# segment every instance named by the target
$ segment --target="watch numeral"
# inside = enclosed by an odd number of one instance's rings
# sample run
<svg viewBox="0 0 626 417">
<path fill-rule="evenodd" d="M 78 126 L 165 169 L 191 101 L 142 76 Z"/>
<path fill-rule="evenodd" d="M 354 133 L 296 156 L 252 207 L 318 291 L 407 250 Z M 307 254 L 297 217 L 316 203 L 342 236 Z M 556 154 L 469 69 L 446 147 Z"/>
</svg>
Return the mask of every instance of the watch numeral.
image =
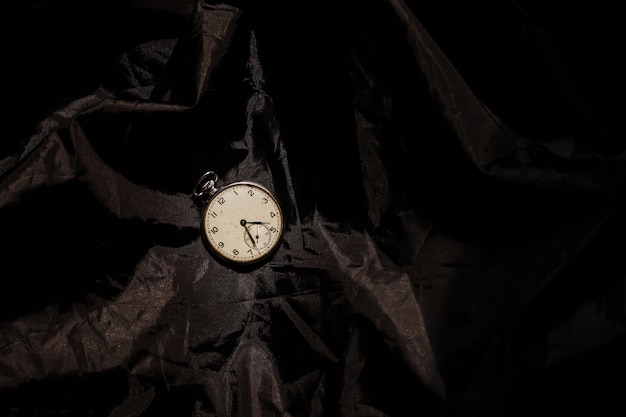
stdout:
<svg viewBox="0 0 626 417">
<path fill-rule="evenodd" d="M 268 203 L 268 199 L 264 197 L 263 199 L 262 197 L 262 204 L 264 204 Z"/>
<path fill-rule="evenodd" d="M 217 213 L 213 212 L 210 213 L 211 217 L 215 218 L 217 217 Z"/>
<path fill-rule="evenodd" d="M 233 249 L 233 254 L 235 255 L 239 255 L 239 251 L 237 249 Z"/>
<path fill-rule="evenodd" d="M 254 191 L 251 189 L 248 190 L 248 195 L 251 196 L 255 195 L 254 194 Z"/>
<path fill-rule="evenodd" d="M 274 212 L 270 212 L 270 217 L 274 218 L 275 216 L 276 218 L 276 213 Z"/>
<path fill-rule="evenodd" d="M 218 247 L 223 248 L 224 247 L 224 243 L 223 242 L 219 242 L 218 245 Z"/>
<path fill-rule="evenodd" d="M 220 205 L 223 205 L 225 203 L 225 199 L 223 197 L 219 197 L 217 201 Z"/>
<path fill-rule="evenodd" d="M 279 231 L 274 227 L 270 227 L 270 228 L 269 230 L 274 233 L 276 233 Z"/>
<path fill-rule="evenodd" d="M 218 228 L 214 226 L 214 227 L 211 228 L 211 232 L 215 234 L 218 232 Z"/>
<path fill-rule="evenodd" d="M 237 191 L 234 189 L 232 190 L 235 195 L 238 195 Z"/>
</svg>

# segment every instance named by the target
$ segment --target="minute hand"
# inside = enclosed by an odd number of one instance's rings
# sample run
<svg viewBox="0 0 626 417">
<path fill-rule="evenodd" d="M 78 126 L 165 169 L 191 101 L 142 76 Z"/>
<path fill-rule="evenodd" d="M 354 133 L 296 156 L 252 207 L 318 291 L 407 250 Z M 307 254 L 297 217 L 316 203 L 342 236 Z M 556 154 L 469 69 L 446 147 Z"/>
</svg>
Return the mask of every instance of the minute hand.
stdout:
<svg viewBox="0 0 626 417">
<path fill-rule="evenodd" d="M 252 223 L 245 220 L 243 218 L 240 222 L 241 226 L 243 226 L 246 231 L 246 232 L 253 244 L 255 248 L 257 247 L 256 242 L 251 234 L 249 228 L 245 225 Z"/>
</svg>

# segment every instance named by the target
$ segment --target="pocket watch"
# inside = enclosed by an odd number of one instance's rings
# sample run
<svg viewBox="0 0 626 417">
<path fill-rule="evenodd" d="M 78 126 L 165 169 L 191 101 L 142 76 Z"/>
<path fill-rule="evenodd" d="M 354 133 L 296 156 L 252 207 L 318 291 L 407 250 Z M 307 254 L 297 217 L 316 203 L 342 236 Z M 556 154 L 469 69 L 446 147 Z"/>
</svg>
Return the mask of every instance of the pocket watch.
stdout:
<svg viewBox="0 0 626 417">
<path fill-rule="evenodd" d="M 284 217 L 278 200 L 268 189 L 257 183 L 245 181 L 231 183 L 221 187 L 216 187 L 218 176 L 214 171 L 208 171 L 199 179 L 194 191 L 194 197 L 207 200 L 201 216 L 203 239 L 211 251 L 221 259 L 234 264 L 252 264 L 267 259 L 276 249 L 280 244 L 284 228 Z"/>
</svg>

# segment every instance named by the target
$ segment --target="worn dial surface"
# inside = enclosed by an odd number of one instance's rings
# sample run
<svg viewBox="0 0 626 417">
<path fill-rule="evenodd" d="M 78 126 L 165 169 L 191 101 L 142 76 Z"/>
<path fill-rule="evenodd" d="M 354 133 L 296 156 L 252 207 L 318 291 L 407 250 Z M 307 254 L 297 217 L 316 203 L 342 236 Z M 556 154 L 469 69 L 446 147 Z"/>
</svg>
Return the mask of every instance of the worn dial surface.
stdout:
<svg viewBox="0 0 626 417">
<path fill-rule="evenodd" d="M 270 191 L 258 184 L 250 182 L 238 182 L 220 188 L 211 198 L 205 208 L 203 215 L 203 229 L 206 240 L 211 249 L 220 257 L 231 262 L 243 264 L 254 263 L 266 258 L 276 249 L 282 237 L 284 224 L 282 211 L 278 202 Z"/>
</svg>

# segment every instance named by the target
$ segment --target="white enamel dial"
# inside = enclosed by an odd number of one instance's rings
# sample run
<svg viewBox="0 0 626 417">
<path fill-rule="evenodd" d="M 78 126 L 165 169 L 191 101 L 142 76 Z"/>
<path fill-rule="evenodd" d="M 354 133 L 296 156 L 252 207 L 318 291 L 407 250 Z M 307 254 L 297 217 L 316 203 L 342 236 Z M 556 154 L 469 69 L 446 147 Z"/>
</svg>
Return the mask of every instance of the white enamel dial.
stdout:
<svg viewBox="0 0 626 417">
<path fill-rule="evenodd" d="M 220 188 L 210 199 L 203 212 L 203 230 L 206 241 L 212 250 L 223 259 L 240 264 L 247 264 L 256 262 L 265 258 L 274 251 L 280 242 L 284 227 L 283 216 L 279 203 L 267 189 L 258 184 L 250 182 L 237 182 Z"/>
</svg>

